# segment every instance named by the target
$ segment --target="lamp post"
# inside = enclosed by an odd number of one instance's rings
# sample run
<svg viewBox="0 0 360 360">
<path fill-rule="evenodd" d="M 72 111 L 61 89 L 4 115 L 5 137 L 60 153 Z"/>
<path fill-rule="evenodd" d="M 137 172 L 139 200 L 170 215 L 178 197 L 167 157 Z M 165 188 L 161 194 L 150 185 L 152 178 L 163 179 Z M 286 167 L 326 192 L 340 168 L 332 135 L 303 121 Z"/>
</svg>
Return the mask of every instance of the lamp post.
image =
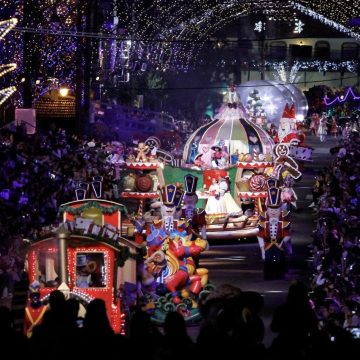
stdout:
<svg viewBox="0 0 360 360">
<path fill-rule="evenodd" d="M 67 258 L 67 241 L 70 235 L 66 228 L 62 224 L 56 232 L 57 237 L 58 241 L 59 251 L 59 261 L 60 267 L 59 265 L 60 270 L 59 277 L 61 285 L 63 283 L 68 284 Z"/>
</svg>

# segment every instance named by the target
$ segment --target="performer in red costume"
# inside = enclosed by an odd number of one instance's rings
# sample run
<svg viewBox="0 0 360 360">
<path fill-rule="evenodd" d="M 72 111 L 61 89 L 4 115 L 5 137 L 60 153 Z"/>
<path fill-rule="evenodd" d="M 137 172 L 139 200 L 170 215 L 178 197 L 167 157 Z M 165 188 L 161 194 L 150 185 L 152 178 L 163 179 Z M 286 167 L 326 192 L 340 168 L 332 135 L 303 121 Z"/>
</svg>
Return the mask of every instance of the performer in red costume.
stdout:
<svg viewBox="0 0 360 360">
<path fill-rule="evenodd" d="M 277 135 L 273 140 L 277 143 L 283 143 L 295 145 L 299 144 L 300 140 L 298 137 L 296 126 L 295 112 L 295 108 L 294 104 L 289 108 L 288 104 L 286 104 L 282 118 L 281 117 Z"/>
</svg>

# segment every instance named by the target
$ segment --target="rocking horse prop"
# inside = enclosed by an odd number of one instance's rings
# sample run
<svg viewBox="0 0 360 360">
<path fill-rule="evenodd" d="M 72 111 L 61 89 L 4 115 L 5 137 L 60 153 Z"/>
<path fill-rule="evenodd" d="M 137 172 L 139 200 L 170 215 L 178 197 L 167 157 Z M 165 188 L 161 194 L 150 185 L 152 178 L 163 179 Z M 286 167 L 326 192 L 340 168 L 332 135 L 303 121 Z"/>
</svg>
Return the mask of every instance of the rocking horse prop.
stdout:
<svg viewBox="0 0 360 360">
<path fill-rule="evenodd" d="M 152 293 L 146 290 L 142 291 L 145 309 L 152 309 L 152 319 L 162 324 L 168 311 L 179 311 L 184 317 L 186 321 L 194 321 L 200 318 L 198 308 L 198 301 L 213 289 L 212 285 L 208 283 L 208 269 L 198 267 L 200 254 L 208 248 L 208 244 L 205 238 L 205 216 L 202 211 L 195 208 L 197 197 L 195 193 L 197 178 L 191 175 L 185 175 L 186 193 L 176 185 L 170 183 L 161 189 L 162 204 L 161 209 L 162 218 L 154 222 L 146 231 L 146 247 L 147 251 L 141 276 L 141 282 L 146 283 L 147 289 L 156 289 Z M 185 208 L 181 207 L 185 195 Z M 151 287 L 149 279 L 153 282 Z"/>
</svg>

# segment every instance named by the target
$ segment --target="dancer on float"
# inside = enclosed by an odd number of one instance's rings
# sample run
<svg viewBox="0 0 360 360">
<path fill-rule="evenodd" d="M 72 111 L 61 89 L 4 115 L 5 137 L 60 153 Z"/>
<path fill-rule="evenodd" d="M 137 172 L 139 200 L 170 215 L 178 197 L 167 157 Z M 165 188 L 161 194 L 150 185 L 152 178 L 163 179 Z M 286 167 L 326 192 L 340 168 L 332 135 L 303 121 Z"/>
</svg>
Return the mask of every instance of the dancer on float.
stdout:
<svg viewBox="0 0 360 360">
<path fill-rule="evenodd" d="M 212 183 L 209 188 L 208 192 L 209 196 L 205 209 L 206 214 L 223 214 L 227 213 L 226 206 L 224 198 L 225 191 L 221 189 L 220 188 L 219 183 L 216 178 L 212 178 Z"/>
<path fill-rule="evenodd" d="M 231 213 L 237 213 L 241 212 L 241 210 L 237 203 L 235 201 L 231 194 L 230 189 L 230 180 L 229 176 L 228 176 L 224 178 L 220 178 L 219 183 L 220 191 L 224 191 L 223 199 L 225 203 L 226 211 L 226 213 L 230 214 Z"/>
<path fill-rule="evenodd" d="M 231 84 L 229 87 L 224 97 L 223 104 L 217 116 L 218 120 L 219 119 L 225 118 L 233 120 L 238 120 L 241 118 L 246 118 L 247 116 L 245 114 L 246 112 L 239 95 L 236 89 L 235 85 Z"/>
</svg>

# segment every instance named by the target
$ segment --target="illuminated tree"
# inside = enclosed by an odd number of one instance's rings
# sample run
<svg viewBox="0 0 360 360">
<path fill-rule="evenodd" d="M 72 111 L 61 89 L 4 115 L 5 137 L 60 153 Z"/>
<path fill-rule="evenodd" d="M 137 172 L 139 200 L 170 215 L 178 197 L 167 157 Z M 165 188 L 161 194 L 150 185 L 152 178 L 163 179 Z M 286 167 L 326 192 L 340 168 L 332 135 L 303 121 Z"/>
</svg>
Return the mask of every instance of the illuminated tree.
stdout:
<svg viewBox="0 0 360 360">
<path fill-rule="evenodd" d="M 261 101 L 258 90 L 254 89 L 249 95 L 248 97 L 247 104 L 248 104 L 247 107 L 251 116 L 254 118 L 261 115 L 265 113 L 264 109 L 263 109 Z"/>
</svg>

